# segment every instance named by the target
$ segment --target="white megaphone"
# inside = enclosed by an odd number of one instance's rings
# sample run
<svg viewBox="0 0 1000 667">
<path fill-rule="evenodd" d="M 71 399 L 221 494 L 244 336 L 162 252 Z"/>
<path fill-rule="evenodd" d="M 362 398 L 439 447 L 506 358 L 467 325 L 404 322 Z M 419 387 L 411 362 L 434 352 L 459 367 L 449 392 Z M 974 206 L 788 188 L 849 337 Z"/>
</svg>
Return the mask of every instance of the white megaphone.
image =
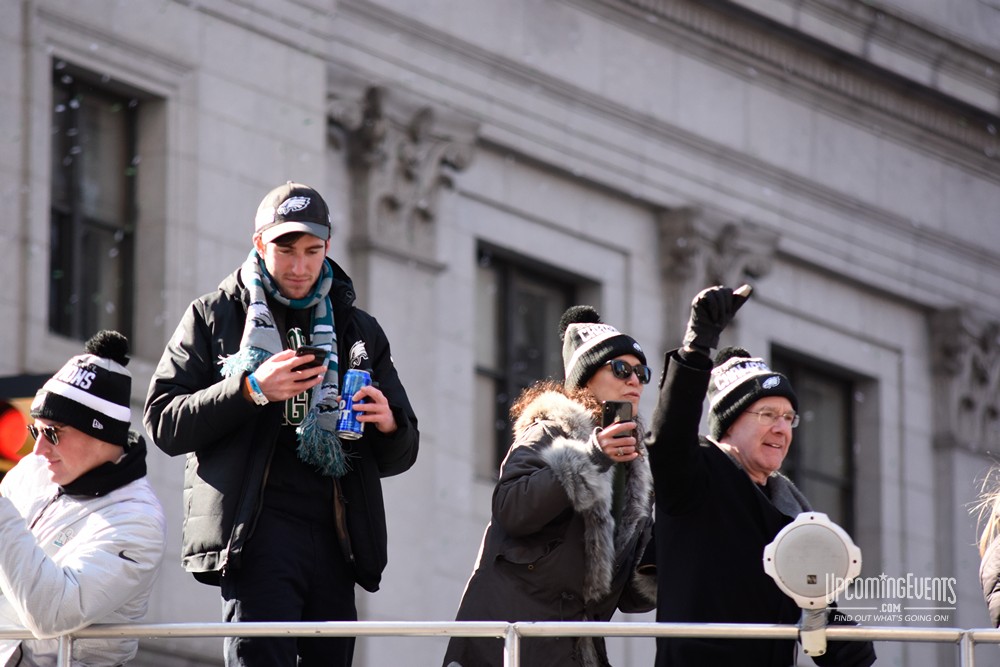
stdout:
<svg viewBox="0 0 1000 667">
<path fill-rule="evenodd" d="M 823 655 L 826 651 L 827 608 L 860 572 L 862 562 L 860 550 L 841 527 L 829 520 L 828 515 L 817 512 L 803 512 L 783 528 L 764 549 L 763 557 L 764 570 L 784 593 L 793 599 L 803 611 L 800 623 L 800 641 L 806 654 L 812 657 Z"/>
</svg>

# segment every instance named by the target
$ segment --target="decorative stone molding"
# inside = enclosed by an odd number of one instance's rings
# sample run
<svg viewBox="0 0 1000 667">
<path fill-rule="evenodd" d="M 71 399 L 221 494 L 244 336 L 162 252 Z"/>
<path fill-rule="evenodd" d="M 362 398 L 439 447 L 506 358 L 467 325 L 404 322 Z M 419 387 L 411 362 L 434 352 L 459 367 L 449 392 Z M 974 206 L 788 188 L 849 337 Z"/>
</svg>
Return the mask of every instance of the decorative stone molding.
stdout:
<svg viewBox="0 0 1000 667">
<path fill-rule="evenodd" d="M 832 104 L 853 109 L 859 104 L 883 114 L 886 122 L 907 123 L 972 150 L 966 158 L 991 172 L 1000 156 L 1000 61 L 937 35 L 900 17 L 865 3 L 843 0 L 782 0 L 786 10 L 797 16 L 797 24 L 785 25 L 735 2 L 709 3 L 692 0 L 576 0 L 631 15 L 670 34 L 670 39 L 683 40 L 723 52 L 741 61 L 746 77 L 767 76 L 831 95 Z M 808 28 L 826 24 L 830 33 L 844 35 L 841 43 L 824 43 L 808 33 Z M 873 47 L 880 57 L 872 56 Z"/>
<path fill-rule="evenodd" d="M 332 139 L 346 149 L 351 176 L 351 213 L 354 225 L 352 244 L 387 253 L 437 268 L 437 225 L 442 189 L 453 187 L 453 175 L 469 166 L 474 154 L 474 125 L 456 116 L 450 116 L 403 93 L 379 86 L 369 86 L 355 97 L 331 97 L 328 106 Z"/>
<path fill-rule="evenodd" d="M 665 212 L 660 216 L 659 223 L 661 250 L 661 264 L 666 279 L 690 281 L 706 286 L 714 284 L 732 285 L 761 278 L 769 272 L 779 237 L 777 232 L 747 220 L 734 221 L 718 217 L 696 208 L 683 208 Z"/>
<path fill-rule="evenodd" d="M 664 212 L 659 219 L 660 260 L 662 285 L 666 303 L 665 340 L 679 342 L 688 316 L 690 302 L 694 295 L 705 287 L 718 284 L 733 286 L 757 281 L 770 272 L 779 237 L 777 232 L 746 220 L 736 221 L 719 217 L 696 208 L 683 208 Z"/>
<path fill-rule="evenodd" d="M 997 454 L 1000 447 L 1000 321 L 987 318 L 969 308 L 951 308 L 934 313 L 930 320 L 934 382 L 935 426 L 935 445 L 944 448 L 961 448 L 976 452 Z"/>
</svg>

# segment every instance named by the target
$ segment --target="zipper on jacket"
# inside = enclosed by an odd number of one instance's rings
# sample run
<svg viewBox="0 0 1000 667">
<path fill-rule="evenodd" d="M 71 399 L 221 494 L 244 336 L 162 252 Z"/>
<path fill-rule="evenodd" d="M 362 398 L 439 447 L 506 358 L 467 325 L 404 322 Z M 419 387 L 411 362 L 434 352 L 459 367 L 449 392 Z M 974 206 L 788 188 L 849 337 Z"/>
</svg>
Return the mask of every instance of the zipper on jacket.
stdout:
<svg viewBox="0 0 1000 667">
<path fill-rule="evenodd" d="M 60 488 L 56 493 L 37 513 L 29 526 L 29 530 L 33 529 L 45 513 L 58 499 L 64 495 L 63 491 Z"/>
<path fill-rule="evenodd" d="M 243 545 L 252 537 L 263 506 L 263 495 L 269 475 L 270 468 L 277 445 L 277 437 L 275 437 L 268 455 L 257 496 L 257 500 L 246 529 L 246 534 L 238 548 L 233 549 L 234 535 L 239 520 L 235 518 L 226 546 L 226 554 L 220 567 L 220 574 L 225 575 L 231 565 L 238 567 L 240 563 L 240 558 Z"/>
<path fill-rule="evenodd" d="M 355 558 L 351 542 L 351 538 L 347 523 L 347 508 L 348 502 L 342 491 L 342 489 L 339 479 L 333 478 L 334 494 L 333 502 L 334 506 L 334 512 L 335 530 L 341 549 L 344 559 L 353 567 L 355 564 Z"/>
</svg>

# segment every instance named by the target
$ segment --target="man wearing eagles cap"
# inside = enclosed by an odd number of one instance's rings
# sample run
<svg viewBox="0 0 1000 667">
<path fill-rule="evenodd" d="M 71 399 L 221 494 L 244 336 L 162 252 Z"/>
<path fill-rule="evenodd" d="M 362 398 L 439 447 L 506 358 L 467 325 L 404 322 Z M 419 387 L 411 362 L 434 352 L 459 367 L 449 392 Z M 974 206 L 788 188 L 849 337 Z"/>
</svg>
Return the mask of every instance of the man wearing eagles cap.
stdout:
<svg viewBox="0 0 1000 667">
<path fill-rule="evenodd" d="M 25 640 L 0 640 L 0 665 L 24 667 L 56 665 L 59 637 L 95 623 L 116 624 L 140 621 L 146 613 L 150 594 L 165 548 L 165 521 L 161 507 L 146 477 L 146 447 L 141 435 L 130 429 L 131 376 L 127 369 L 128 341 L 116 331 L 101 331 L 86 343 L 86 353 L 72 358 L 37 393 L 31 405 L 29 431 L 35 442 L 32 453 L 21 459 L 0 484 L 0 626 L 21 626 L 36 638 Z M 78 639 L 73 642 L 72 665 L 112 667 L 126 663 L 137 653 L 138 641 L 133 638 Z"/>
<path fill-rule="evenodd" d="M 711 361 L 711 351 L 718 346 L 721 333 L 751 293 L 748 285 L 735 291 L 720 285 L 703 290 L 694 298 L 682 348 L 667 353 L 648 442 L 656 502 L 655 544 L 658 584 L 657 622 L 796 624 L 801 613 L 796 603 L 782 592 L 763 568 L 763 548 L 798 514 L 811 509 L 806 498 L 789 479 L 778 472 L 792 442 L 793 430 L 799 422 L 797 397 L 788 379 L 742 348 L 725 348 Z M 782 639 L 711 639 L 658 637 L 656 667 L 701 667 L 705 665 L 740 665 L 746 667 L 786 667 L 796 663 L 796 642 Z M 829 642 L 827 652 L 813 661 L 822 666 L 866 667 L 876 660 L 871 642 Z M 706 392 L 709 400 L 709 435 L 700 437 L 698 432 Z M 843 620 L 833 613 L 832 623 Z"/>
<path fill-rule="evenodd" d="M 352 279 L 329 257 L 331 226 L 328 205 L 314 188 L 289 181 L 267 193 L 257 209 L 252 249 L 243 264 L 214 290 L 191 303 L 162 355 L 149 387 L 144 418 L 150 437 L 167 455 L 187 455 L 182 563 L 199 582 L 221 586 L 225 621 L 356 621 L 355 585 L 376 592 L 387 560 L 387 534 L 380 478 L 404 472 L 414 464 L 418 447 L 417 421 L 393 362 L 388 340 L 376 318 L 356 307 Z M 354 638 L 235 637 L 226 639 L 225 657 L 228 667 L 346 667 L 352 663 Z M 364 433 L 359 440 L 341 440 L 336 433 L 341 385 L 348 368 L 368 370 L 374 383 L 354 393 L 354 408 Z M 302 344 L 322 349 L 324 354 L 295 355 Z"/>
</svg>

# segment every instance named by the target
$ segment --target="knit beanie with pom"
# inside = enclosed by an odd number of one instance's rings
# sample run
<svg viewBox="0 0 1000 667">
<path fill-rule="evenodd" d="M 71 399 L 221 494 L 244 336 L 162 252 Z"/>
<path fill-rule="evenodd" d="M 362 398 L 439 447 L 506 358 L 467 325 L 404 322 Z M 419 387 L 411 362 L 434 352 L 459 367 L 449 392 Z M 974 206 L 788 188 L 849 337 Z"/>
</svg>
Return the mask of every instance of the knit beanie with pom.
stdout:
<svg viewBox="0 0 1000 667">
<path fill-rule="evenodd" d="M 569 389 L 577 389 L 585 386 L 590 379 L 607 361 L 628 354 L 636 355 L 645 366 L 646 357 L 640 345 L 631 337 L 620 332 L 612 326 L 602 322 L 599 314 L 592 306 L 578 305 L 567 309 L 560 319 L 559 331 L 563 346 L 562 351 L 565 375 L 565 386 Z"/>
<path fill-rule="evenodd" d="M 131 414 L 130 405 L 132 376 L 125 367 L 128 363 L 128 340 L 117 331 L 105 330 L 94 335 L 85 345 L 86 354 L 73 357 L 37 392 L 30 409 L 30 415 L 73 427 L 100 440 L 127 448 Z"/>
<path fill-rule="evenodd" d="M 709 420 L 710 434 L 717 440 L 723 436 L 730 426 L 744 411 L 761 398 L 769 396 L 783 396 L 791 402 L 793 410 L 798 411 L 797 398 L 787 377 L 770 369 L 762 358 L 752 357 L 748 351 L 739 347 L 727 347 L 718 352 L 715 358 L 708 390 L 708 396 L 710 405 Z"/>
</svg>

